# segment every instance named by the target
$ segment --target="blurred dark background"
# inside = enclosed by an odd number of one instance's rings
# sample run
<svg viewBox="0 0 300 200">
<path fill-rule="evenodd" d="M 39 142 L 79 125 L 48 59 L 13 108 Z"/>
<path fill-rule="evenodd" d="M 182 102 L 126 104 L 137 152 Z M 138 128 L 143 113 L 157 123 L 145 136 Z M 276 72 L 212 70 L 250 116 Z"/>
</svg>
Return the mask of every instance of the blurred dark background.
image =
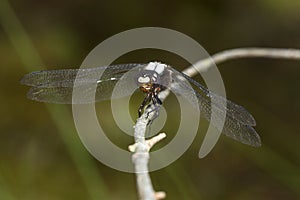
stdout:
<svg viewBox="0 0 300 200">
<path fill-rule="evenodd" d="M 78 0 L 72 1 L 0 0 L 0 84 L 1 92 L 0 99 L 1 107 L 0 136 L 0 199 L 7 200 L 20 199 L 24 200 L 105 199 L 137 199 L 134 175 L 116 171 L 105 166 L 93 158 L 87 151 L 79 140 L 71 115 L 71 106 L 59 105 L 50 105 L 31 101 L 26 98 L 27 87 L 19 85 L 19 79 L 26 73 L 44 68 L 51 69 L 78 68 L 85 57 L 94 47 L 107 38 L 122 31 L 138 27 L 155 26 L 173 29 L 188 35 L 197 41 L 211 54 L 230 48 L 253 46 L 266 47 L 300 48 L 300 1 L 294 0 L 279 1 L 263 0 L 240 1 L 236 0 L 177 1 L 108 1 Z M 155 190 L 166 190 L 168 199 L 264 199 L 300 199 L 300 142 L 299 129 L 300 107 L 299 78 L 300 72 L 299 61 L 260 59 L 240 59 L 219 65 L 229 98 L 246 107 L 255 117 L 257 121 L 256 129 L 262 138 L 262 147 L 257 149 L 240 144 L 226 137 L 222 136 L 215 148 L 206 158 L 200 160 L 197 156 L 203 135 L 200 133 L 193 144 L 183 156 L 171 165 L 151 174 Z M 155 58 L 155 53 L 141 51 L 121 59 L 124 62 L 141 62 Z M 173 56 L 167 56 L 165 60 L 162 53 L 156 60 L 166 61 L 180 70 L 187 66 L 185 62 Z M 132 141 L 131 137 L 126 141 L 122 141 L 125 148 Z M 164 130 L 170 135 L 177 130 L 171 128 Z M 110 102 L 104 102 L 99 104 L 105 109 Z M 204 131 L 207 124 L 201 124 Z"/>
</svg>

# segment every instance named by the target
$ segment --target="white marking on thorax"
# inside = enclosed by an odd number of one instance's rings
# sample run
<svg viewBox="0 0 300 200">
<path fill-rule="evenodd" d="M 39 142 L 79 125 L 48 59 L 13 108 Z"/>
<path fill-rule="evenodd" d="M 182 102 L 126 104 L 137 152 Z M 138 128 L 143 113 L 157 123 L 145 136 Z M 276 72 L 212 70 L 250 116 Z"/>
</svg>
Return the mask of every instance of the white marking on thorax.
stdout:
<svg viewBox="0 0 300 200">
<path fill-rule="evenodd" d="M 154 76 L 157 74 L 154 74 L 151 78 L 152 81 L 155 82 L 157 81 L 157 76 Z"/>
<path fill-rule="evenodd" d="M 159 74 L 163 73 L 163 72 L 166 67 L 166 65 L 164 64 L 158 63 L 155 69 L 155 71 Z"/>
<path fill-rule="evenodd" d="M 148 70 L 152 70 L 158 73 L 159 74 L 161 74 L 167 66 L 167 65 L 157 62 L 151 62 L 143 69 Z"/>
<path fill-rule="evenodd" d="M 145 68 L 145 70 L 154 70 L 156 65 L 156 62 L 150 62 Z"/>
</svg>

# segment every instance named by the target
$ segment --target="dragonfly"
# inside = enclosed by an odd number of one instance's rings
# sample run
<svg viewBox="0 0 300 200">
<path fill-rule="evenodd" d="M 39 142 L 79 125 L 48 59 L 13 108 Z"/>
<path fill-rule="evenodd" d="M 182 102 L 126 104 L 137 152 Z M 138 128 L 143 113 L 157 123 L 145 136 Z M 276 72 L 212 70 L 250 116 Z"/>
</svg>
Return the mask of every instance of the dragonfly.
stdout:
<svg viewBox="0 0 300 200">
<path fill-rule="evenodd" d="M 141 116 L 145 106 L 151 103 L 155 105 L 161 105 L 162 101 L 159 97 L 160 92 L 170 89 L 173 93 L 184 96 L 189 99 L 190 103 L 196 105 L 204 118 L 210 122 L 225 135 L 244 144 L 256 147 L 262 146 L 260 137 L 254 128 L 256 122 L 253 116 L 243 107 L 209 90 L 201 84 L 183 73 L 178 71 L 170 66 L 159 62 L 151 62 L 143 64 L 122 64 L 91 68 L 48 70 L 37 71 L 25 75 L 20 82 L 24 85 L 31 86 L 27 94 L 28 99 L 42 102 L 64 104 L 87 104 L 112 99 L 112 92 L 114 92 L 114 98 L 118 98 L 130 95 L 131 91 L 127 87 L 132 86 L 146 94 L 144 99 L 138 109 L 138 115 Z M 72 95 L 74 89 L 79 90 L 82 95 L 78 98 L 74 99 Z M 123 81 L 119 90 L 114 91 L 116 84 L 119 81 Z M 217 123 L 223 119 L 225 119 L 223 127 L 219 127 Z M 213 118 L 217 120 L 212 120 L 212 108 L 215 108 L 216 113 Z M 94 85 L 94 87 L 88 87 L 89 84 Z"/>
</svg>

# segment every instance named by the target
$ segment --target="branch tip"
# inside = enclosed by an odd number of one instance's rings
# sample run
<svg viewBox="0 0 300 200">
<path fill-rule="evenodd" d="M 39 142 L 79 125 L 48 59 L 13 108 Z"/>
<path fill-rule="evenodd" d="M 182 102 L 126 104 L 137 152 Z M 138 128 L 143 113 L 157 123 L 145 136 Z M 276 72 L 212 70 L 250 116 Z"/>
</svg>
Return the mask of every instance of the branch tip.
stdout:
<svg viewBox="0 0 300 200">
<path fill-rule="evenodd" d="M 159 192 L 155 192 L 155 199 L 158 200 L 166 198 L 166 193 L 163 191 L 157 191 Z"/>
<path fill-rule="evenodd" d="M 156 143 L 157 143 L 166 137 L 166 134 L 165 133 L 161 133 L 157 135 L 148 140 L 146 140 L 146 141 L 148 145 L 150 150 Z"/>
</svg>

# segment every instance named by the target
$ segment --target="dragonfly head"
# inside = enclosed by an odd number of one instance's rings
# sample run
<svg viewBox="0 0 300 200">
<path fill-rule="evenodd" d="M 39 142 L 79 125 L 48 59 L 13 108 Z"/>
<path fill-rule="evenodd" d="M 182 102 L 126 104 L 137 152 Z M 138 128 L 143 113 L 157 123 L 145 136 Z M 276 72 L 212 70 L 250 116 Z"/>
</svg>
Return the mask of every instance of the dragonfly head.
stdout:
<svg viewBox="0 0 300 200">
<path fill-rule="evenodd" d="M 160 83 L 160 76 L 155 71 L 151 70 L 143 70 L 139 72 L 136 77 L 136 82 L 139 87 L 147 88 L 152 86 L 152 84 L 156 84 Z"/>
<path fill-rule="evenodd" d="M 164 80 L 166 81 L 163 80 L 167 65 L 156 62 L 151 62 L 136 74 L 136 82 L 140 89 L 142 91 L 146 93 L 153 91 L 154 92 L 159 92 L 162 88 L 163 87 L 160 87 L 167 83 L 164 83 L 170 79 Z"/>
</svg>

